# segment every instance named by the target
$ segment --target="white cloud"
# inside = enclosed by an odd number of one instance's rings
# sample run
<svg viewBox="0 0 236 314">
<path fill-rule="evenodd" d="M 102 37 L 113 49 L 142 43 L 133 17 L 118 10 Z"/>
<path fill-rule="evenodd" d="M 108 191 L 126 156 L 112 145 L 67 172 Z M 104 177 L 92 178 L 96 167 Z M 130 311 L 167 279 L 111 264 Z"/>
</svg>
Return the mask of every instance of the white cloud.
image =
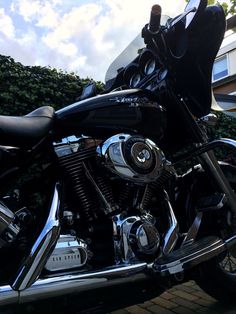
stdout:
<svg viewBox="0 0 236 314">
<path fill-rule="evenodd" d="M 46 2 L 45 5 L 42 6 L 40 12 L 38 12 L 38 22 L 36 25 L 40 27 L 45 27 L 52 28 L 57 27 L 57 26 L 59 22 L 59 15 L 55 10 L 53 6 L 57 4 L 52 5 L 48 2 Z"/>
<path fill-rule="evenodd" d="M 0 8 L 0 32 L 4 34 L 6 37 L 13 38 L 15 34 L 15 30 L 12 19 L 7 15 L 6 14 L 4 8 Z"/>
<path fill-rule="evenodd" d="M 26 22 L 28 22 L 32 21 L 35 16 L 40 12 L 41 8 L 41 4 L 39 0 L 29 1 L 31 0 L 20 0 L 22 1 L 18 1 L 12 2 L 11 7 L 11 11 L 14 12 L 15 12 L 22 16 Z"/>
<path fill-rule="evenodd" d="M 11 10 L 12 12 L 17 13 L 23 17 L 26 22 L 31 23 L 29 22 L 34 22 L 36 26 L 41 27 L 43 27 L 52 28 L 57 26 L 59 21 L 59 15 L 56 10 L 56 7 L 61 4 L 61 1 L 57 0 L 48 1 L 44 0 L 16 0 L 12 2 L 11 6 Z"/>
<path fill-rule="evenodd" d="M 59 0 L 11 0 L 12 17 L 21 16 L 25 22 L 24 29 L 17 29 L 18 38 L 7 43 L 4 49 L 0 49 L 0 54 L 7 46 L 10 47 L 9 54 L 18 61 L 28 64 L 32 64 L 49 65 L 58 68 L 76 72 L 82 77 L 87 76 L 102 80 L 103 79 L 107 68 L 111 62 L 141 30 L 144 24 L 148 22 L 151 7 L 154 0 L 96 0 L 92 2 L 87 0 L 69 0 L 65 1 Z M 183 10 L 185 2 L 182 0 L 176 2 L 160 0 L 159 3 L 164 7 L 163 11 L 173 16 L 175 16 Z M 8 29 L 14 38 L 14 27 L 8 15 Z M 3 10 L 3 15 L 6 20 L 6 16 Z M 1 11 L 0 12 L 0 24 L 1 22 Z"/>
</svg>

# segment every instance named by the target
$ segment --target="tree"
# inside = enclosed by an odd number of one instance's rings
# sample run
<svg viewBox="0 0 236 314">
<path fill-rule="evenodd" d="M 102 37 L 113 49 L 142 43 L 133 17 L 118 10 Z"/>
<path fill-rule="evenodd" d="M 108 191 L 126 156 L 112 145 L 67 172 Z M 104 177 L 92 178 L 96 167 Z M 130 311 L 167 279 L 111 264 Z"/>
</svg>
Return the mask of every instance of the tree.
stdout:
<svg viewBox="0 0 236 314">
<path fill-rule="evenodd" d="M 219 4 L 223 7 L 225 12 L 226 16 L 230 16 L 236 14 L 236 0 L 230 0 L 226 2 L 223 0 L 208 0 L 208 5 Z M 189 2 L 189 0 L 186 0 L 186 2 Z"/>
<path fill-rule="evenodd" d="M 224 9 L 226 16 L 232 15 L 236 14 L 236 0 L 229 0 L 228 2 L 222 1 L 208 0 L 208 4 L 210 5 L 215 4 L 220 4 Z"/>
<path fill-rule="evenodd" d="M 224 1 L 208 0 L 208 3 L 209 5 L 214 4 L 220 4 L 223 8 L 225 12 L 227 19 L 227 30 L 234 30 L 236 27 L 236 0 L 230 0 L 227 2 Z"/>
<path fill-rule="evenodd" d="M 218 4 L 222 6 L 225 12 L 227 19 L 227 30 L 231 30 L 236 31 L 236 0 L 230 0 L 227 2 L 226 2 L 223 0 L 208 0 L 208 5 L 211 5 Z M 184 0 L 187 2 L 190 0 Z"/>
</svg>

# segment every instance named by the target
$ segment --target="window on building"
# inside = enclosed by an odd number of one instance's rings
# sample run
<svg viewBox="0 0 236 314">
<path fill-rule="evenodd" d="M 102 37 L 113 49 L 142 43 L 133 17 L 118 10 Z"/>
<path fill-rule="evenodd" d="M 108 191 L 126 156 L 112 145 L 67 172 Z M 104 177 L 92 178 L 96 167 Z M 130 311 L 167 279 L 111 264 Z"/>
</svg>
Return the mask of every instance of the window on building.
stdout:
<svg viewBox="0 0 236 314">
<path fill-rule="evenodd" d="M 228 68 L 228 64 L 227 55 L 225 55 L 215 60 L 213 67 L 213 81 L 216 81 L 225 77 L 228 76 L 229 73 Z"/>
</svg>

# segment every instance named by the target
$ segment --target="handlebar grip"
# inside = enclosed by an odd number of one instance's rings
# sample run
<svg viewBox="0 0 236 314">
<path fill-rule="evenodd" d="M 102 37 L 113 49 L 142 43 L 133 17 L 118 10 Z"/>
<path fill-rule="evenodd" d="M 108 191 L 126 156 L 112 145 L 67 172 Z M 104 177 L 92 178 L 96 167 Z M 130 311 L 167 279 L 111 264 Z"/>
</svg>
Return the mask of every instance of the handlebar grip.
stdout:
<svg viewBox="0 0 236 314">
<path fill-rule="evenodd" d="M 150 16 L 149 26 L 149 30 L 152 32 L 155 32 L 159 30 L 161 17 L 162 10 L 160 5 L 153 5 Z"/>
</svg>

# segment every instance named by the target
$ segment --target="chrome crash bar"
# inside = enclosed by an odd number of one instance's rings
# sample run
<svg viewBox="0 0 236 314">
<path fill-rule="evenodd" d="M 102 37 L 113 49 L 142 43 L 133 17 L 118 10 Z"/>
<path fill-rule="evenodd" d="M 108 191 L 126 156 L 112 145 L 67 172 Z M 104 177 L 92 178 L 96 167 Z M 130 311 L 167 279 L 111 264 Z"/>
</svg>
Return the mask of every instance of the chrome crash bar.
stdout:
<svg viewBox="0 0 236 314">
<path fill-rule="evenodd" d="M 23 290 L 29 288 L 37 279 L 45 265 L 45 264 L 56 244 L 58 238 L 60 234 L 59 214 L 60 202 L 60 185 L 58 182 L 55 186 L 54 192 L 50 208 L 48 217 L 44 227 L 40 234 L 36 240 L 27 258 L 23 262 L 18 271 L 16 276 L 10 286 L 15 290 Z"/>
</svg>

